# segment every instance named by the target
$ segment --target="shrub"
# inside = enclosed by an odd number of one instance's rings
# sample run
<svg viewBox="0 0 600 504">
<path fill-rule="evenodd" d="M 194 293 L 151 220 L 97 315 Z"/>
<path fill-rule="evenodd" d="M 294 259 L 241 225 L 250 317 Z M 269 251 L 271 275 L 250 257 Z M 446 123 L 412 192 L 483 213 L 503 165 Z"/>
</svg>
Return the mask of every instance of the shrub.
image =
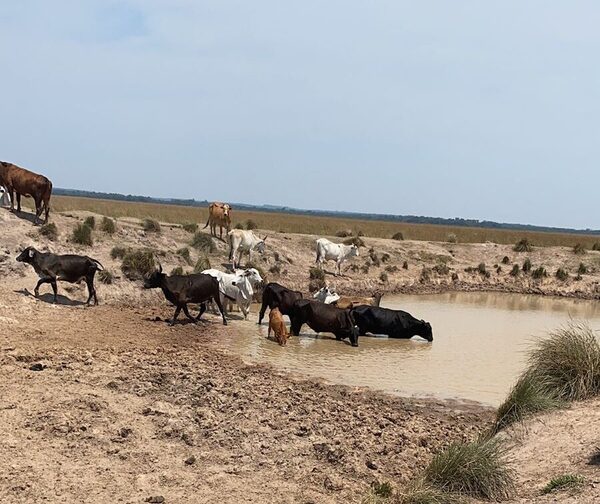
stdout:
<svg viewBox="0 0 600 504">
<path fill-rule="evenodd" d="M 101 231 L 111 235 L 115 233 L 116 231 L 116 225 L 114 220 L 108 217 L 104 216 L 102 220 L 100 225 L 100 229 Z"/>
<path fill-rule="evenodd" d="M 160 233 L 161 231 L 161 227 L 158 221 L 148 218 L 143 220 L 143 228 L 145 232 Z"/>
<path fill-rule="evenodd" d="M 546 494 L 557 491 L 568 489 L 573 489 L 581 487 L 585 483 L 585 479 L 583 476 L 576 474 L 565 474 L 552 479 L 543 489 L 541 493 Z"/>
<path fill-rule="evenodd" d="M 530 259 L 528 258 L 527 257 L 523 264 L 522 268 L 523 272 L 528 273 L 530 272 L 532 268 L 532 264 Z"/>
<path fill-rule="evenodd" d="M 485 263 L 481 263 L 477 266 L 477 270 L 480 274 L 485 276 L 487 273 L 487 271 Z"/>
<path fill-rule="evenodd" d="M 440 275 L 444 276 L 449 274 L 450 270 L 450 268 L 444 263 L 438 263 L 432 268 L 434 272 L 435 272 L 439 275 Z"/>
<path fill-rule="evenodd" d="M 108 270 L 102 270 L 98 272 L 98 278 L 100 282 L 104 284 L 109 285 L 113 283 L 114 277 L 112 273 Z"/>
<path fill-rule="evenodd" d="M 315 267 L 310 267 L 309 270 L 309 279 L 312 280 L 325 280 L 325 276 L 324 271 L 319 268 Z"/>
<path fill-rule="evenodd" d="M 214 253 L 217 249 L 213 239 L 210 235 L 200 232 L 196 232 L 193 237 L 190 245 L 197 249 L 206 253 Z"/>
<path fill-rule="evenodd" d="M 491 439 L 476 441 L 468 443 L 454 443 L 450 445 L 443 451 L 435 456 L 425 471 L 425 481 L 435 487 L 446 492 L 453 492 L 473 497 L 495 500 L 509 499 L 514 493 L 514 471 L 508 467 L 505 456 L 506 452 L 504 445 L 496 438 Z"/>
<path fill-rule="evenodd" d="M 562 268 L 558 268 L 555 274 L 556 278 L 561 281 L 566 281 L 569 277 L 569 275 L 566 270 Z"/>
<path fill-rule="evenodd" d="M 186 223 L 182 224 L 182 229 L 186 231 L 187 232 L 192 233 L 192 234 L 197 232 L 198 230 L 198 225 L 197 223 L 189 222 L 191 223 Z"/>
<path fill-rule="evenodd" d="M 355 237 L 348 238 L 343 241 L 344 244 L 349 245 L 355 245 L 358 247 L 365 247 L 365 243 L 364 242 L 360 237 L 357 236 Z"/>
<path fill-rule="evenodd" d="M 398 267 L 394 265 L 389 265 L 385 267 L 385 271 L 389 273 L 394 273 L 398 271 Z"/>
<path fill-rule="evenodd" d="M 183 269 L 181 266 L 177 266 L 173 268 L 170 273 L 171 276 L 176 275 L 183 275 Z"/>
<path fill-rule="evenodd" d="M 588 273 L 588 269 L 586 265 L 584 263 L 580 263 L 579 267 L 578 268 L 578 274 L 581 275 L 586 274 Z"/>
<path fill-rule="evenodd" d="M 352 236 L 352 234 L 353 234 L 351 230 L 340 230 L 336 232 L 335 236 L 338 237 L 343 238 Z"/>
<path fill-rule="evenodd" d="M 126 278 L 130 280 L 138 280 L 148 276 L 156 270 L 156 266 L 153 252 L 150 250 L 134 249 L 128 249 L 123 257 L 121 269 Z"/>
<path fill-rule="evenodd" d="M 73 229 L 72 236 L 72 241 L 77 244 L 90 246 L 93 244 L 92 233 L 92 229 L 88 226 L 84 224 L 79 224 Z"/>
<path fill-rule="evenodd" d="M 573 253 L 577 255 L 584 255 L 586 252 L 586 248 L 581 243 L 577 243 L 573 248 Z"/>
<path fill-rule="evenodd" d="M 401 241 L 404 240 L 404 237 L 402 232 L 396 232 L 392 237 L 393 240 Z"/>
<path fill-rule="evenodd" d="M 533 250 L 533 246 L 530 243 L 527 238 L 523 238 L 514 245 L 513 250 L 517 252 L 530 252 Z"/>
<path fill-rule="evenodd" d="M 84 219 L 83 224 L 87 226 L 91 229 L 95 229 L 95 217 L 93 216 L 89 216 Z"/>
<path fill-rule="evenodd" d="M 429 281 L 431 277 L 431 269 L 427 268 L 428 267 L 423 267 L 423 268 L 420 275 L 420 281 L 421 283 Z"/>
<path fill-rule="evenodd" d="M 52 241 L 56 240 L 58 236 L 58 232 L 57 227 L 55 223 L 47 223 L 49 224 L 42 225 L 39 229 L 39 233 L 40 235 L 45 237 Z"/>
<path fill-rule="evenodd" d="M 501 264 L 509 264 L 510 260 L 508 256 L 504 256 L 501 262 L 503 263 Z"/>
<path fill-rule="evenodd" d="M 558 408 L 562 406 L 563 402 L 556 398 L 548 389 L 548 384 L 544 383 L 537 377 L 530 373 L 524 373 L 510 391 L 508 396 L 498 409 L 496 415 L 496 419 L 493 431 L 495 433 L 513 423 L 521 421 L 527 417 L 534 414 Z"/>
<path fill-rule="evenodd" d="M 233 227 L 236 229 L 240 229 L 243 230 L 244 228 L 244 227 L 242 223 L 235 223 L 237 224 Z"/>
<path fill-rule="evenodd" d="M 539 266 L 539 267 L 532 271 L 532 277 L 535 279 L 541 279 L 547 276 L 546 270 L 543 266 Z"/>
<path fill-rule="evenodd" d="M 118 259 L 116 258 L 122 259 L 126 254 L 128 250 L 126 247 L 116 246 L 111 250 L 110 254 L 112 259 Z"/>
<path fill-rule="evenodd" d="M 379 277 L 382 282 L 387 283 L 389 279 L 388 276 L 388 275 L 385 271 L 380 273 Z"/>
<path fill-rule="evenodd" d="M 403 269 L 408 270 L 408 262 L 406 261 L 404 261 L 402 267 Z"/>
<path fill-rule="evenodd" d="M 281 268 L 278 262 L 269 268 L 269 272 L 273 274 L 278 275 L 281 273 Z"/>
<path fill-rule="evenodd" d="M 190 251 L 188 247 L 185 247 L 178 249 L 176 253 L 189 264 L 191 264 L 191 260 Z"/>
<path fill-rule="evenodd" d="M 246 222 L 246 229 L 249 230 L 254 230 L 258 228 L 258 226 L 256 222 L 251 219 L 248 219 Z"/>
<path fill-rule="evenodd" d="M 457 238 L 456 234 L 452 233 L 451 233 L 447 235 L 446 241 L 449 243 L 457 243 Z"/>
<path fill-rule="evenodd" d="M 549 392 L 559 399 L 571 401 L 585 399 L 600 393 L 600 345 L 591 328 L 584 324 L 572 323 L 552 333 L 550 338 L 541 340 L 537 344 L 531 351 L 529 358 L 529 372 L 546 387 Z"/>
<path fill-rule="evenodd" d="M 210 269 L 211 267 L 210 261 L 206 255 L 201 255 L 196 262 L 194 268 L 194 273 L 199 273 L 207 269 Z"/>
<path fill-rule="evenodd" d="M 595 242 L 592 247 L 592 250 L 596 251 L 600 251 L 600 242 Z"/>
<path fill-rule="evenodd" d="M 384 263 L 385 263 L 389 261 L 391 256 L 387 253 L 383 253 L 381 257 L 381 262 Z"/>
<path fill-rule="evenodd" d="M 519 275 L 520 269 L 518 265 L 516 264 L 514 264 L 511 271 L 510 270 L 510 275 L 514 277 L 516 277 Z"/>
</svg>

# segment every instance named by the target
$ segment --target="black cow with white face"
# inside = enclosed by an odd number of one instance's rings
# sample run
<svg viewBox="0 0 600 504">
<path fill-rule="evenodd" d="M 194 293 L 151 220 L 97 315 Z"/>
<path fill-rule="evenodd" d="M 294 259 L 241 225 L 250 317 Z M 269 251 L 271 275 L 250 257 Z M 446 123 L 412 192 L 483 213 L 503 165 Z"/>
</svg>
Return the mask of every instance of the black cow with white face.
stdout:
<svg viewBox="0 0 600 504">
<path fill-rule="evenodd" d="M 87 256 L 73 255 L 59 255 L 47 252 L 41 252 L 32 247 L 27 247 L 15 260 L 29 264 L 34 268 L 40 279 L 37 284 L 34 291 L 37 298 L 39 295 L 39 287 L 45 283 L 50 283 L 52 287 L 54 295 L 54 303 L 57 303 L 57 281 L 65 281 L 71 283 L 77 283 L 82 280 L 86 282 L 89 295 L 86 303 L 90 306 L 92 299 L 97 306 L 98 301 L 94 285 L 94 278 L 97 271 L 101 271 L 103 268 L 100 262 Z"/>
<path fill-rule="evenodd" d="M 430 342 L 433 342 L 433 334 L 431 324 L 423 320 L 419 320 L 407 312 L 400 310 L 395 310 L 372 306 L 363 305 L 356 307 L 351 310 L 354 319 L 360 330 L 360 334 L 364 335 L 368 333 L 387 335 L 391 338 L 403 338 L 407 339 L 416 335 L 420 336 Z"/>
</svg>

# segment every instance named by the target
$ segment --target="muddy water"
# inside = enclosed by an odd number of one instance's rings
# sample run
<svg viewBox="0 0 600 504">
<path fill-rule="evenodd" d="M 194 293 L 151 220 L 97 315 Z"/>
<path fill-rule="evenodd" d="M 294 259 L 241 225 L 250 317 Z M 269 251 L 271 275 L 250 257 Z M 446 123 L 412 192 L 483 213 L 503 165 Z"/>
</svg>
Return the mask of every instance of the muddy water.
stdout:
<svg viewBox="0 0 600 504">
<path fill-rule="evenodd" d="M 525 364 L 525 352 L 533 339 L 546 336 L 548 332 L 568 322 L 569 318 L 588 321 L 594 329 L 600 330 L 600 303 L 595 302 L 495 293 L 449 293 L 432 295 L 385 297 L 382 306 L 405 310 L 432 323 L 435 340 L 430 344 L 418 337 L 408 340 L 395 340 L 384 337 L 360 337 L 359 349 L 335 340 L 330 334 L 315 335 L 305 326 L 300 337 L 291 337 L 286 348 L 266 339 L 267 326 L 258 326 L 255 306 L 248 321 L 231 321 L 237 331 L 232 331 L 218 342 L 225 348 L 251 362 L 267 362 L 284 370 L 325 379 L 330 382 L 356 386 L 365 386 L 395 394 L 449 398 L 479 402 L 495 406 L 500 403 Z"/>
</svg>

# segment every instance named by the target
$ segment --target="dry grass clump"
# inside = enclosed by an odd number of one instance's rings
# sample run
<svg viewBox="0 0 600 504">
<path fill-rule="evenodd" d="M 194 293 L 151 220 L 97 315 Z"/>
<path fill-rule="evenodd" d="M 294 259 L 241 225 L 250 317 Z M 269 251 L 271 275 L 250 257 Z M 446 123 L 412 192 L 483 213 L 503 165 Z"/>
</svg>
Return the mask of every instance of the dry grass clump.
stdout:
<svg viewBox="0 0 600 504">
<path fill-rule="evenodd" d="M 95 217 L 93 216 L 89 216 L 84 219 L 83 224 L 87 226 L 91 229 L 95 229 Z"/>
<path fill-rule="evenodd" d="M 580 264 L 578 268 L 578 274 L 580 275 L 587 274 L 588 272 L 588 268 L 584 263 L 580 263 Z"/>
<path fill-rule="evenodd" d="M 139 280 L 150 275 L 156 268 L 153 251 L 149 250 L 136 249 L 138 250 L 128 249 L 124 254 L 122 262 L 121 269 L 126 278 L 130 280 Z"/>
<path fill-rule="evenodd" d="M 210 260 L 209 259 L 206 255 L 201 255 L 198 259 L 194 267 L 194 271 L 195 273 L 199 273 L 207 269 L 211 268 Z"/>
<path fill-rule="evenodd" d="M 74 243 L 82 245 L 90 246 L 93 244 L 92 233 L 92 228 L 85 224 L 77 224 L 73 230 L 71 240 Z"/>
<path fill-rule="evenodd" d="M 502 259 L 502 264 L 506 264 L 505 265 L 510 263 L 510 258 L 508 256 L 504 256 Z"/>
<path fill-rule="evenodd" d="M 514 472 L 508 465 L 506 458 L 506 448 L 499 439 L 492 438 L 468 443 L 453 443 L 440 453 L 435 456 L 426 469 L 424 477 L 425 482 L 442 491 L 461 495 L 498 501 L 509 498 L 513 495 L 515 487 L 514 478 Z"/>
<path fill-rule="evenodd" d="M 210 235 L 200 232 L 196 232 L 193 237 L 190 245 L 197 249 L 206 253 L 214 253 L 217 249 L 213 239 Z"/>
<path fill-rule="evenodd" d="M 190 251 L 188 247 L 184 247 L 177 250 L 176 254 L 186 261 L 186 263 L 191 264 L 191 258 Z"/>
<path fill-rule="evenodd" d="M 586 254 L 586 250 L 585 246 L 580 243 L 577 243 L 573 248 L 573 253 L 577 255 L 582 255 Z"/>
<path fill-rule="evenodd" d="M 116 232 L 116 225 L 114 220 L 108 217 L 104 216 L 101 222 L 100 226 L 100 230 L 105 233 L 112 235 Z"/>
<path fill-rule="evenodd" d="M 516 277 L 519 275 L 520 271 L 518 264 L 514 264 L 509 274 L 514 277 Z"/>
<path fill-rule="evenodd" d="M 464 499 L 459 495 L 451 493 L 445 492 L 427 483 L 422 480 L 418 480 L 410 485 L 398 494 L 396 501 L 399 504 L 460 504 L 464 503 Z"/>
<path fill-rule="evenodd" d="M 547 494 L 557 491 L 578 489 L 585 484 L 585 478 L 578 474 L 565 474 L 554 478 L 543 488 L 542 493 Z"/>
<path fill-rule="evenodd" d="M 143 224 L 142 224 L 144 231 L 149 232 L 156 233 L 160 233 L 161 231 L 161 227 L 158 221 L 153 219 L 147 218 L 143 220 Z"/>
<path fill-rule="evenodd" d="M 528 273 L 532 270 L 532 263 L 530 259 L 528 258 L 526 258 L 523 264 L 522 268 L 523 272 Z"/>
<path fill-rule="evenodd" d="M 129 249 L 125 247 L 120 246 L 116 246 L 111 249 L 110 255 L 112 259 L 118 259 L 116 258 L 122 259 L 125 255 Z"/>
<path fill-rule="evenodd" d="M 543 266 L 539 266 L 539 267 L 532 271 L 532 278 L 537 279 L 541 279 L 547 276 L 547 272 Z"/>
<path fill-rule="evenodd" d="M 379 278 L 383 283 L 387 283 L 389 281 L 389 277 L 387 272 L 384 271 L 380 273 Z"/>
<path fill-rule="evenodd" d="M 246 222 L 246 229 L 249 230 L 253 230 L 258 229 L 258 225 L 254 220 L 250 219 L 249 218 Z"/>
<path fill-rule="evenodd" d="M 568 272 L 563 268 L 561 268 L 559 267 L 556 272 L 555 275 L 557 279 L 561 281 L 565 281 L 568 280 L 569 276 Z"/>
<path fill-rule="evenodd" d="M 110 271 L 105 269 L 98 272 L 98 280 L 104 284 L 108 285 L 112 284 L 114 279 L 114 275 Z"/>
<path fill-rule="evenodd" d="M 196 223 L 190 222 L 188 223 L 183 223 L 182 225 L 182 229 L 186 231 L 186 232 L 193 233 L 197 232 L 198 228 L 198 224 Z"/>
<path fill-rule="evenodd" d="M 325 274 L 323 270 L 314 266 L 309 268 L 309 279 L 312 280 L 320 280 L 325 281 Z"/>
<path fill-rule="evenodd" d="M 527 238 L 523 238 L 516 243 L 512 249 L 516 252 L 530 252 L 534 249 L 532 245 Z"/>
<path fill-rule="evenodd" d="M 457 237 L 455 233 L 449 233 L 446 238 L 446 241 L 449 243 L 457 243 Z"/>
<path fill-rule="evenodd" d="M 592 246 L 592 250 L 595 251 L 600 251 L 600 242 L 594 242 Z"/>
<path fill-rule="evenodd" d="M 170 276 L 179 275 L 183 275 L 184 273 L 183 269 L 181 266 L 177 266 L 173 268 L 170 273 Z"/>
<path fill-rule="evenodd" d="M 346 245 L 355 245 L 358 247 L 365 247 L 365 242 L 360 237 L 356 236 L 355 237 L 351 237 L 344 240 L 343 243 Z"/>
<path fill-rule="evenodd" d="M 335 236 L 340 238 L 344 238 L 352 236 L 353 234 L 352 230 L 348 229 L 344 230 L 340 230 L 335 233 Z"/>
<path fill-rule="evenodd" d="M 57 227 L 55 223 L 47 223 L 49 224 L 42 225 L 39 229 L 38 231 L 40 235 L 45 237 L 52 241 L 56 240 L 58 236 L 58 232 Z"/>
<path fill-rule="evenodd" d="M 396 232 L 396 233 L 392 235 L 392 239 L 395 240 L 400 241 L 404 240 L 404 236 L 402 232 Z"/>
</svg>

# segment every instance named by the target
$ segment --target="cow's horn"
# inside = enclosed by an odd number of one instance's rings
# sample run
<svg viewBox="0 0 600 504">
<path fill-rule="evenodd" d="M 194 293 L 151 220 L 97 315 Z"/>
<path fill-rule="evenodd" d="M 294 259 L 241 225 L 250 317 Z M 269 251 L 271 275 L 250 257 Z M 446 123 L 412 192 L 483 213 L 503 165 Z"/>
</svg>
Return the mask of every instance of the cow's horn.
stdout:
<svg viewBox="0 0 600 504">
<path fill-rule="evenodd" d="M 267 237 L 267 235 L 265 235 L 264 239 L 263 237 L 263 242 L 266 241 Z"/>
</svg>

